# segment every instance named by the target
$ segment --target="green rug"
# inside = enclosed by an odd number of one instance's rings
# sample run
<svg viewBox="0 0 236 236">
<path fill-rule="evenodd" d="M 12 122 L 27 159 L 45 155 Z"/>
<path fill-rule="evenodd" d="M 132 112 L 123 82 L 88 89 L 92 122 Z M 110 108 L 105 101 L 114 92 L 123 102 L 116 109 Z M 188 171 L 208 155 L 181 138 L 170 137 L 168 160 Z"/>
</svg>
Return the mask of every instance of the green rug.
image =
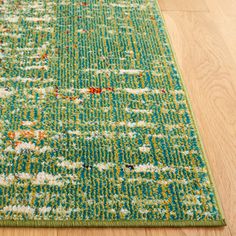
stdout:
<svg viewBox="0 0 236 236">
<path fill-rule="evenodd" d="M 0 226 L 47 226 L 52 227 L 77 226 L 223 226 L 225 222 L 217 201 L 213 185 L 182 80 L 177 68 L 160 11 L 156 1 L 150 0 L 132 0 L 128 1 L 108 0 L 93 0 L 85 2 L 70 0 L 43 0 L 39 1 L 11 0 L 0 2 L 0 58 L 1 62 L 0 79 Z"/>
</svg>

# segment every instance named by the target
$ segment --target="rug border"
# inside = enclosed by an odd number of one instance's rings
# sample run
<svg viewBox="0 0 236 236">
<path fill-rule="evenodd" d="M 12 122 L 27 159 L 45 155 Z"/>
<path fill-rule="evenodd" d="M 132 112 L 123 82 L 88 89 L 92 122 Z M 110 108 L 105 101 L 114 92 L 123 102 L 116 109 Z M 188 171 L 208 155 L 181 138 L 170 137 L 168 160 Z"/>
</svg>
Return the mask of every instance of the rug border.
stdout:
<svg viewBox="0 0 236 236">
<path fill-rule="evenodd" d="M 180 76 L 180 82 L 182 86 L 185 93 L 188 109 L 191 116 L 195 131 L 197 135 L 197 139 L 199 143 L 207 169 L 207 172 L 215 195 L 216 201 L 217 206 L 220 212 L 222 219 L 218 220 L 202 220 L 198 221 L 194 220 L 165 220 L 167 221 L 159 220 L 154 221 L 140 220 L 80 220 L 76 221 L 68 220 L 12 220 L 0 220 L 0 227 L 49 227 L 53 228 L 60 227 L 194 227 L 207 227 L 226 226 L 226 223 L 222 208 L 220 204 L 218 192 L 217 192 L 214 181 L 209 164 L 201 138 L 195 117 L 193 112 L 188 93 L 186 87 L 184 83 L 183 76 L 177 62 L 176 55 L 172 47 L 172 43 L 167 29 L 165 19 L 162 13 L 159 5 L 158 0 L 153 0 L 156 6 L 155 6 L 162 19 L 164 30 L 165 28 L 165 35 L 169 45 L 174 63 L 178 72 Z"/>
<path fill-rule="evenodd" d="M 202 152 L 204 161 L 205 161 L 206 165 L 207 171 L 211 185 L 212 185 L 213 191 L 215 195 L 216 200 L 216 204 L 218 208 L 223 222 L 224 220 L 224 225 L 226 226 L 225 216 L 224 215 L 221 203 L 218 192 L 216 188 L 215 180 L 214 179 L 205 150 L 205 148 L 203 144 L 202 139 L 199 132 L 199 128 L 195 115 L 194 115 L 191 103 L 191 99 L 190 98 L 186 87 L 185 82 L 183 79 L 183 75 L 177 61 L 177 57 L 174 50 L 173 49 L 172 42 L 167 28 L 165 19 L 160 7 L 158 0 L 152 0 L 156 3 L 157 9 L 161 16 L 163 22 L 163 26 L 165 30 L 165 34 L 171 51 L 172 56 L 174 60 L 174 63 L 178 72 L 180 76 L 180 82 L 183 88 L 186 98 L 188 109 L 191 116 L 193 125 L 196 133 L 197 135 L 197 139 L 200 145 L 200 148 Z"/>
<path fill-rule="evenodd" d="M 3 227 L 44 227 L 48 228 L 79 227 L 102 227 L 100 228 L 107 227 L 140 227 L 144 228 L 149 227 L 202 227 L 208 227 L 225 226 L 226 224 L 224 219 L 220 220 L 208 221 L 200 220 L 202 221 L 185 220 L 169 221 L 171 220 L 163 221 L 156 221 L 134 220 L 96 220 L 87 220 L 83 221 L 81 220 L 77 221 L 65 220 L 58 221 L 54 220 L 25 220 L 27 221 L 21 220 L 6 220 L 0 221 L 0 226 Z"/>
</svg>

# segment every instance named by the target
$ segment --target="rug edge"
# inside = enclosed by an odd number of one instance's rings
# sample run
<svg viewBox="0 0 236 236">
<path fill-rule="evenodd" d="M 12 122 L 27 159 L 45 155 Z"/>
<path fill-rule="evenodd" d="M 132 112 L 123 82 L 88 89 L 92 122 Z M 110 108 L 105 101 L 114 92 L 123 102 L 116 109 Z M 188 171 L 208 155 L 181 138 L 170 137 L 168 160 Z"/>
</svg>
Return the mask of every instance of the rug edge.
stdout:
<svg viewBox="0 0 236 236">
<path fill-rule="evenodd" d="M 101 220 L 93 221 L 95 220 L 83 221 L 70 221 L 40 220 L 16 220 L 18 221 L 10 220 L 6 220 L 0 221 L 0 227 L 50 227 L 54 228 L 71 227 L 140 227 L 144 228 L 149 227 L 204 227 L 222 227 L 227 225 L 224 219 L 220 220 L 208 221 L 193 221 L 189 220 L 187 221 L 183 220 L 179 221 L 140 221 L 136 220 L 132 221 L 121 220 L 113 221 L 105 221 Z"/>
<path fill-rule="evenodd" d="M 218 191 L 217 191 L 215 182 L 209 163 L 202 140 L 202 139 L 199 132 L 199 127 L 192 109 L 191 100 L 188 93 L 185 83 L 183 79 L 183 75 L 180 69 L 175 52 L 172 47 L 172 42 L 167 28 L 165 19 L 160 7 L 158 0 L 153 0 L 160 15 L 162 19 L 164 30 L 165 28 L 165 33 L 174 62 L 176 69 L 180 76 L 180 82 L 183 88 L 186 98 L 188 109 L 191 116 L 195 131 L 197 135 L 197 139 L 200 145 L 200 148 L 203 155 L 203 158 L 206 164 L 207 170 L 208 175 L 214 192 L 217 206 L 218 207 L 221 218 L 220 220 L 224 221 L 226 226 L 225 218 Z"/>
</svg>

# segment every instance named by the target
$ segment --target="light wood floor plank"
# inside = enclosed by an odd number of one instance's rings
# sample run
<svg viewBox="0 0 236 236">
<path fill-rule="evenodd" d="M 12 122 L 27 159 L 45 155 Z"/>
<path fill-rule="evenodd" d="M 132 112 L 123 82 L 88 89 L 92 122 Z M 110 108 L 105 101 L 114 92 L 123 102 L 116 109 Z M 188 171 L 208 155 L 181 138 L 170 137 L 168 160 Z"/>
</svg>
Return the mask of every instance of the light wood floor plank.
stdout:
<svg viewBox="0 0 236 236">
<path fill-rule="evenodd" d="M 202 228 L 182 228 L 178 229 L 160 229 L 162 230 L 154 229 L 147 229 L 147 236 L 188 236 L 231 236 L 230 232 L 231 231 L 220 228 L 222 229 Z"/>
<path fill-rule="evenodd" d="M 160 6 L 163 11 L 208 11 L 208 7 L 205 1 L 206 0 L 197 0 L 199 1 L 193 0 L 187 0 L 189 1 L 183 0 L 160 0 L 158 1 Z"/>
<path fill-rule="evenodd" d="M 190 97 L 194 113 L 195 114 L 210 166 L 213 173 L 216 184 L 229 226 L 228 230 L 234 233 L 235 229 L 234 221 L 235 217 L 235 198 L 236 188 L 234 179 L 236 178 L 236 158 L 235 160 L 236 147 L 235 143 L 236 137 L 236 87 L 235 72 L 234 61 L 221 33 L 216 24 L 208 13 L 187 13 L 165 12 L 164 14 L 171 37 L 173 42 L 173 46 L 182 71 L 184 80 Z"/>
<path fill-rule="evenodd" d="M 234 16 L 227 16 L 224 18 L 218 19 L 216 18 L 215 20 L 217 23 L 226 43 L 231 54 L 234 59 L 235 64 L 236 64 L 236 26 L 236 15 Z M 234 66 L 233 70 L 235 70 L 235 66 Z"/>
<path fill-rule="evenodd" d="M 221 13 L 225 15 L 226 16 L 236 16 L 236 1 L 234 0 L 205 0 L 206 5 L 208 6 L 211 11 L 211 13 Z M 218 17 L 219 16 L 216 16 L 216 20 Z M 227 27 L 227 22 L 226 25 Z"/>
<path fill-rule="evenodd" d="M 37 228 L 39 229 L 33 228 L 19 228 L 13 227 L 15 228 L 0 228 L 0 236 L 57 236 L 57 229 L 49 228 Z"/>
<path fill-rule="evenodd" d="M 93 229 L 59 229 L 58 232 L 58 236 L 146 236 L 146 229 L 142 228 L 138 229 L 139 228 L 130 228 L 124 229 L 120 228 L 108 229 L 110 228 L 105 229 L 101 228 Z"/>
</svg>

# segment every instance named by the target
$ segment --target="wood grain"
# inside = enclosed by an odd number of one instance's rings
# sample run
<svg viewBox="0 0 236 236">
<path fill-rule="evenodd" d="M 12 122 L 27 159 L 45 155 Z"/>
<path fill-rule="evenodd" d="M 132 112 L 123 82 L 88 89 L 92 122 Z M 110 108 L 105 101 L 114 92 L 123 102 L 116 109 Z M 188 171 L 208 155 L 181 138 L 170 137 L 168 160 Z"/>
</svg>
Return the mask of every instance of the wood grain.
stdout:
<svg viewBox="0 0 236 236">
<path fill-rule="evenodd" d="M 234 0 L 204 0 L 207 6 L 209 6 L 209 8 L 211 11 L 211 13 L 215 13 L 219 14 L 220 13 L 224 15 L 225 16 L 236 16 L 236 1 Z M 221 15 L 217 16 L 216 15 L 215 19 L 218 19 L 220 16 Z M 227 21 L 225 25 L 227 29 Z"/>
<path fill-rule="evenodd" d="M 211 169 L 214 177 L 228 225 L 222 232 L 215 229 L 212 233 L 223 235 L 227 235 L 230 233 L 235 233 L 234 223 L 235 215 L 235 197 L 236 187 L 233 181 L 236 177 L 235 171 L 236 165 L 235 155 L 236 151 L 235 143 L 236 117 L 236 85 L 235 80 L 234 61 L 229 49 L 226 45 L 217 24 L 213 21 L 208 13 L 172 12 L 164 13 L 168 27 L 172 39 L 176 39 L 172 42 L 183 76 L 183 78 L 189 94 L 193 110 L 195 115 Z"/>
<path fill-rule="evenodd" d="M 165 11 L 208 11 L 208 7 L 205 1 L 206 0 L 197 0 L 199 1 L 193 0 L 187 0 L 189 1 L 183 0 L 159 0 L 159 4 L 162 10 Z"/>
<path fill-rule="evenodd" d="M 94 229 L 62 229 L 58 231 L 58 236 L 142 236 L 146 235 L 146 229 L 142 228 L 141 229 L 133 228 L 121 229 L 123 228 L 118 229 L 118 228 L 113 229 L 109 228 L 108 229 L 100 228 Z"/>
<path fill-rule="evenodd" d="M 100 229 L 93 228 L 87 229 L 83 228 L 47 229 L 15 228 L 0 228 L 0 236 L 88 236 L 182 236 L 188 235 L 195 236 L 231 236 L 236 235 L 236 228 L 235 224 L 236 220 L 236 160 L 235 156 L 236 152 L 236 46 L 236 0 L 159 0 L 170 36 L 189 96 L 205 149 L 226 218 L 227 226 L 223 228 L 161 228 L 135 229 L 131 228 L 125 229 Z"/>
<path fill-rule="evenodd" d="M 0 235 L 3 236 L 57 236 L 57 229 L 48 229 L 40 228 L 36 229 L 32 228 L 1 228 L 0 231 Z"/>
</svg>

